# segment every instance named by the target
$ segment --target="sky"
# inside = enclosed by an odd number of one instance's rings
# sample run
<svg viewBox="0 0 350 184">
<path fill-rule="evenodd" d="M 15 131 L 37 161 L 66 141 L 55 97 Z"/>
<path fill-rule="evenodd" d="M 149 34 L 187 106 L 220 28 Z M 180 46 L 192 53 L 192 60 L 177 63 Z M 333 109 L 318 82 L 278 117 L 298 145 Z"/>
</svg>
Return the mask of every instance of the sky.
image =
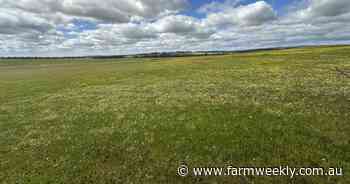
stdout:
<svg viewBox="0 0 350 184">
<path fill-rule="evenodd" d="M 155 52 L 218 50 L 240 50 L 262 48 L 328 44 L 350 44 L 350 0 L 267 0 L 263 1 L 249 0 L 58 0 L 0 0 L 0 56 L 73 56 L 96 55 L 116 55 Z"/>
</svg>

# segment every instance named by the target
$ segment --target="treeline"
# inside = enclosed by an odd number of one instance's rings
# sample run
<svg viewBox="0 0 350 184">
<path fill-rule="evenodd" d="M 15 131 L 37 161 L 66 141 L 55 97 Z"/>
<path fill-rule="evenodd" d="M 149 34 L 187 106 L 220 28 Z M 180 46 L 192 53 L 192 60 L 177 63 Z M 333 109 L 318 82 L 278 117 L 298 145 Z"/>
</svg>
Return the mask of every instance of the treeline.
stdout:
<svg viewBox="0 0 350 184">
<path fill-rule="evenodd" d="M 123 55 L 107 55 L 85 56 L 63 57 L 0 57 L 0 59 L 19 59 L 17 60 L 26 59 L 32 60 L 47 59 L 101 59 L 110 59 L 131 58 L 152 58 L 173 57 L 180 57 L 201 56 L 218 55 L 222 55 L 238 53 L 244 53 L 255 52 L 264 51 L 279 50 L 296 48 L 311 47 L 330 47 L 349 46 L 347 45 L 325 45 L 323 46 L 306 46 L 284 47 L 274 47 L 270 48 L 248 49 L 244 50 L 228 51 L 187 51 L 165 52 L 161 52 L 145 53 L 141 54 Z"/>
<path fill-rule="evenodd" d="M 0 59 L 15 59 L 13 60 L 19 59 L 17 60 L 24 59 L 35 60 L 46 59 L 44 60 L 53 59 L 110 59 L 131 58 L 150 58 L 171 57 L 176 57 L 197 56 L 218 55 L 228 54 L 233 52 L 223 51 L 207 51 L 191 52 L 179 51 L 177 52 L 157 52 L 140 54 L 126 55 L 108 55 L 88 56 L 84 56 L 64 57 L 0 57 Z"/>
</svg>

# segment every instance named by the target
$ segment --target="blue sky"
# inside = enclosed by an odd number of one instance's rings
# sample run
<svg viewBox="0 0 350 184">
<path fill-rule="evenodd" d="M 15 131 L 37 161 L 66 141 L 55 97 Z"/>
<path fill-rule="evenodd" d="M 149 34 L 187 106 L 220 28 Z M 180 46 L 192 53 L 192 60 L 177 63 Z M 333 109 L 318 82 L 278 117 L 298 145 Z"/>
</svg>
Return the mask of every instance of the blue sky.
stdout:
<svg viewBox="0 0 350 184">
<path fill-rule="evenodd" d="M 200 7 L 213 2 L 223 3 L 228 0 L 192 0 L 190 1 L 191 7 L 189 10 L 185 11 L 185 15 L 186 14 L 200 18 L 201 18 L 204 16 L 197 13 L 196 12 Z M 276 11 L 279 14 L 283 14 L 284 12 L 284 10 L 289 4 L 294 3 L 299 1 L 297 0 L 268 0 L 264 1 L 266 2 L 272 6 Z M 240 5 L 245 5 L 250 4 L 256 2 L 256 0 L 244 0 L 238 3 Z"/>
<path fill-rule="evenodd" d="M 145 52 L 213 50 L 236 50 L 273 47 L 281 47 L 303 45 L 338 44 L 350 44 L 350 0 L 259 0 L 152 0 L 120 0 L 116 1 L 98 0 L 31 0 L 19 1 L 3 0 L 0 9 L 0 56 L 65 56 L 125 54 L 141 53 Z"/>
</svg>

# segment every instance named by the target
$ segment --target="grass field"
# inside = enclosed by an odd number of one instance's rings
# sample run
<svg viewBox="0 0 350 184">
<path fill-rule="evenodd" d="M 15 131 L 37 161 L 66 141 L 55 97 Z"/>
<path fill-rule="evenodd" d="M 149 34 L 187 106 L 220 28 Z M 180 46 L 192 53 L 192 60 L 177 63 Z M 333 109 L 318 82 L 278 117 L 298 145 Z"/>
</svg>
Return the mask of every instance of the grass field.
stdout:
<svg viewBox="0 0 350 184">
<path fill-rule="evenodd" d="M 219 56 L 149 59 L 89 60 L 46 60 L 24 61 L 4 60 L 0 62 L 0 183 L 75 183 L 227 183 L 295 183 L 350 184 L 350 78 L 336 70 L 350 70 L 350 47 L 340 46 L 338 47 L 318 47 L 247 53 Z M 225 167 L 229 165 L 240 167 L 246 166 L 265 167 L 281 166 L 300 167 L 341 167 L 344 171 L 344 177 L 321 176 L 305 177 L 240 177 L 181 177 L 177 175 L 177 167 L 185 162 L 190 167 Z"/>
</svg>

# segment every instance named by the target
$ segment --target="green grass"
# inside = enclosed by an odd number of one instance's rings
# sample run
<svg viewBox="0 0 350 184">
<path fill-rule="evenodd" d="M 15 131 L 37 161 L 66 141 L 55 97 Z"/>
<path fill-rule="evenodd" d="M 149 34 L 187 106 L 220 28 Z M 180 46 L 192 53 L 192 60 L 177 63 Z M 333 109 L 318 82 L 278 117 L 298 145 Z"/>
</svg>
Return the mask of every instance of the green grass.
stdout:
<svg viewBox="0 0 350 184">
<path fill-rule="evenodd" d="M 350 47 L 320 47 L 204 57 L 149 59 L 104 60 L 0 61 L 0 183 L 185 183 L 330 183 L 350 183 L 350 79 L 334 69 L 350 69 Z M 286 165 L 293 167 L 343 167 L 345 176 L 341 177 L 329 177 L 323 176 L 290 178 L 286 177 L 189 177 L 183 178 L 177 176 L 177 167 L 184 162 L 191 167 L 208 167 L 245 166 L 268 167 Z"/>
</svg>

